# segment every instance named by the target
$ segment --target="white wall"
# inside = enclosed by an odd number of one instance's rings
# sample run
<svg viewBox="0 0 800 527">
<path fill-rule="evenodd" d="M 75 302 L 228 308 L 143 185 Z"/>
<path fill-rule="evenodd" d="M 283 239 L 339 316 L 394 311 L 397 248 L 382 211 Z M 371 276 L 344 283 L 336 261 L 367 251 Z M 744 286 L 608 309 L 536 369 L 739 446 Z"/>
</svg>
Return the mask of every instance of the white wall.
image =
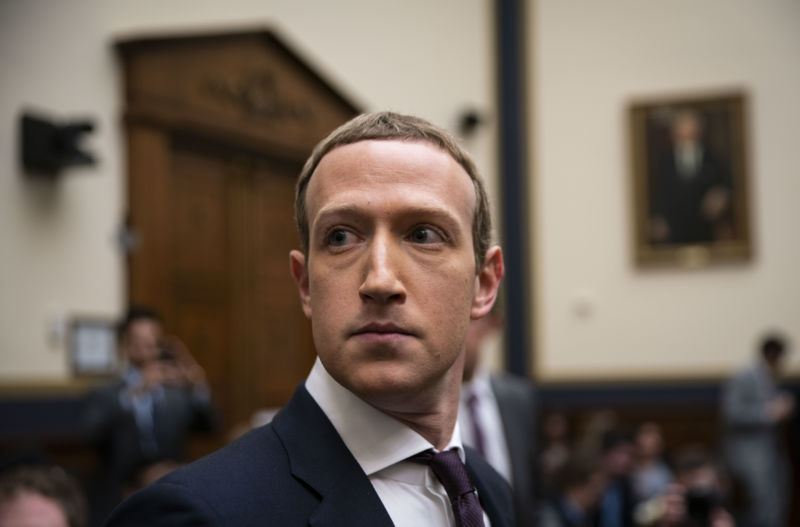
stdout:
<svg viewBox="0 0 800 527">
<path fill-rule="evenodd" d="M 530 14 L 530 56 L 534 98 L 531 115 L 534 187 L 531 197 L 535 237 L 531 255 L 536 264 L 535 291 L 538 356 L 535 365 L 541 380 L 718 377 L 748 360 L 763 329 L 781 328 L 800 345 L 800 206 L 800 143 L 798 137 L 800 118 L 800 3 L 793 0 L 729 0 L 644 2 L 639 0 L 607 0 L 599 3 L 574 0 L 540 0 Z M 751 211 L 756 257 L 750 264 L 692 270 L 639 271 L 632 263 L 629 157 L 625 112 L 631 98 L 729 88 L 744 88 L 750 95 Z M 790 367 L 800 372 L 800 353 L 795 351 Z"/>
<path fill-rule="evenodd" d="M 111 48 L 114 38 L 156 32 L 272 27 L 326 77 L 367 110 L 391 109 L 420 115 L 451 129 L 461 108 L 471 105 L 494 115 L 492 25 L 491 4 L 482 0 L 411 0 L 400 2 L 301 0 L 206 1 L 192 0 L 143 0 L 132 2 L 97 0 L 3 0 L 0 4 L 0 180 L 0 381 L 68 378 L 69 372 L 63 335 L 47 335 L 55 320 L 68 320 L 77 314 L 116 318 L 125 304 L 124 260 L 115 245 L 115 234 L 122 218 L 125 203 L 124 166 L 120 120 L 122 101 L 118 65 Z M 96 167 L 68 170 L 54 185 L 26 180 L 18 164 L 16 124 L 19 112 L 25 107 L 44 109 L 58 118 L 91 117 L 98 128 L 85 144 L 101 160 Z M 468 144 L 488 180 L 492 179 L 495 166 L 493 124 Z"/>
</svg>

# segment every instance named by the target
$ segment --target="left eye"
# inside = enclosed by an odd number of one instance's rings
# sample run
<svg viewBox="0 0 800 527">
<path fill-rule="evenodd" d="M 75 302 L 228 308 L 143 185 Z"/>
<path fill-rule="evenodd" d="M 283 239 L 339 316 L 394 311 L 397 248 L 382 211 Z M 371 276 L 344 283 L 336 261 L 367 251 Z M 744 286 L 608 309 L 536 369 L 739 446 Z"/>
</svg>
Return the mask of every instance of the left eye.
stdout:
<svg viewBox="0 0 800 527">
<path fill-rule="evenodd" d="M 409 238 L 413 243 L 424 244 L 435 243 L 439 243 L 443 241 L 443 237 L 437 232 L 435 230 L 428 227 L 417 227 L 411 231 Z"/>
<path fill-rule="evenodd" d="M 355 235 L 351 232 L 344 229 L 339 228 L 332 230 L 327 236 L 326 241 L 329 247 L 343 247 L 354 242 L 355 240 Z"/>
</svg>

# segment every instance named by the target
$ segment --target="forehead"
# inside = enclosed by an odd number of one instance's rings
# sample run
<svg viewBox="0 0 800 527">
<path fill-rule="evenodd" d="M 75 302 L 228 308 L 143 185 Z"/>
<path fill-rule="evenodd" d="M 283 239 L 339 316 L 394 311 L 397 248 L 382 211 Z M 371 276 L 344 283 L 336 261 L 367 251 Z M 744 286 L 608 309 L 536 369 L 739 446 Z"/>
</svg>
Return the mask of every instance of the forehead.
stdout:
<svg viewBox="0 0 800 527">
<path fill-rule="evenodd" d="M 161 329 L 160 323 L 154 319 L 142 318 L 143 319 L 138 319 L 131 322 L 128 328 L 128 334 L 137 337 L 157 335 L 160 333 Z"/>
<path fill-rule="evenodd" d="M 419 141 L 385 140 L 367 140 L 338 147 L 323 157 L 309 182 L 306 198 L 309 220 L 312 225 L 319 214 L 340 207 L 377 207 L 404 202 L 418 207 L 443 209 L 470 225 L 476 204 L 476 198 L 473 183 L 463 167 L 445 151 L 430 143 Z"/>
<path fill-rule="evenodd" d="M 35 492 L 26 491 L 17 494 L 16 497 L 2 506 L 5 521 L 18 525 L 28 525 L 27 520 L 31 518 L 37 519 L 43 525 L 48 525 L 56 527 L 67 527 L 67 522 L 64 514 L 61 509 L 53 500 Z"/>
</svg>

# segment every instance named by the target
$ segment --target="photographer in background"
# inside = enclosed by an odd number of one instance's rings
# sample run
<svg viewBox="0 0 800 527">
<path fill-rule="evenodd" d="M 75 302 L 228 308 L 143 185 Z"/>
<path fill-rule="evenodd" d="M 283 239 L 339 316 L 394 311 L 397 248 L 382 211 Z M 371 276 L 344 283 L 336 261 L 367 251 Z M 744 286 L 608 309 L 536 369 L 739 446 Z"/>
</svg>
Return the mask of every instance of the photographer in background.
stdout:
<svg viewBox="0 0 800 527">
<path fill-rule="evenodd" d="M 686 447 L 675 456 L 674 465 L 675 481 L 667 487 L 664 493 L 638 505 L 635 512 L 636 525 L 659 527 L 735 527 L 734 519 L 725 508 L 726 497 L 725 484 L 717 467 L 707 452 L 699 447 Z"/>
<path fill-rule="evenodd" d="M 181 462 L 185 460 L 184 444 L 190 430 L 212 430 L 216 425 L 216 415 L 212 407 L 210 393 L 204 371 L 179 339 L 171 336 L 164 336 L 160 319 L 152 309 L 141 307 L 131 307 L 119 327 L 119 348 L 125 365 L 119 379 L 90 393 L 83 412 L 83 425 L 88 439 L 97 449 L 100 456 L 101 467 L 90 493 L 93 525 L 101 523 L 122 498 L 124 481 L 130 479 L 131 473 L 150 463 L 168 461 Z"/>
</svg>

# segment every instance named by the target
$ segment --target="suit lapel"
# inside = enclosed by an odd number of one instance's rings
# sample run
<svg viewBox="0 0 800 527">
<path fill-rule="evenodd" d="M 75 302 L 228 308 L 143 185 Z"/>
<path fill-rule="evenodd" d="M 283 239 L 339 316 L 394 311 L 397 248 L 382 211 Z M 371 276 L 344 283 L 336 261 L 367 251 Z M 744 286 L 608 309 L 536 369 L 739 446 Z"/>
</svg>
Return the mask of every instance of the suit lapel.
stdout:
<svg viewBox="0 0 800 527">
<path fill-rule="evenodd" d="M 509 452 L 509 456 L 512 461 L 511 469 L 514 489 L 520 489 L 524 487 L 521 475 L 529 467 L 515 465 L 513 462 L 526 459 L 527 444 L 533 440 L 533 431 L 528 434 L 521 433 L 522 427 L 529 423 L 525 412 L 530 410 L 522 405 L 522 399 L 512 392 L 512 386 L 492 376 L 490 383 L 497 401 L 504 433 Z"/>
<path fill-rule="evenodd" d="M 369 480 L 341 439 L 333 426 L 302 384 L 285 408 L 274 418 L 273 425 L 287 452 L 293 476 L 306 484 L 319 496 L 320 504 L 310 516 L 309 525 L 343 526 L 392 526 L 392 521 Z"/>
<path fill-rule="evenodd" d="M 514 523 L 514 509 L 511 489 L 507 482 L 475 451 L 465 446 L 467 471 L 471 481 L 477 489 L 481 505 L 490 520 L 493 527 L 512 527 Z"/>
</svg>

